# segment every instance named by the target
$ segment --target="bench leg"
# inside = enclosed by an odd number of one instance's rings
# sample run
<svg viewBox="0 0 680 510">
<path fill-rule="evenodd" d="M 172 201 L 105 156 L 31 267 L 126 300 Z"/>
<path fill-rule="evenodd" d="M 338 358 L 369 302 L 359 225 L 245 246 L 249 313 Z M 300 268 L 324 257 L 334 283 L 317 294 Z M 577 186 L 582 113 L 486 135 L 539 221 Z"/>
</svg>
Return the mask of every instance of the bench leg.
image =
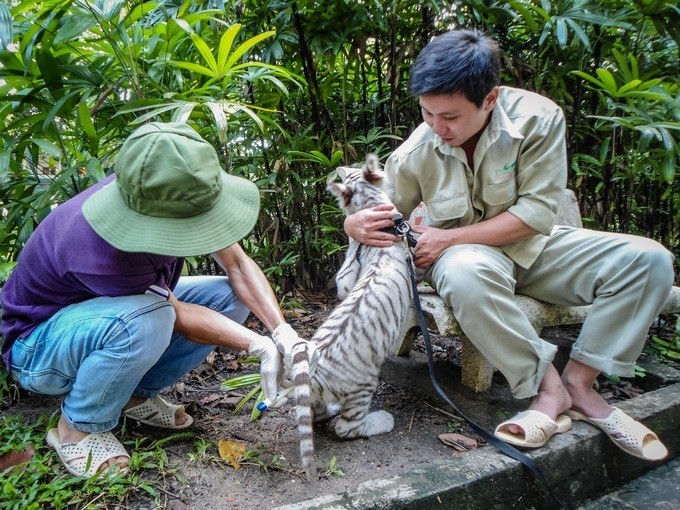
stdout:
<svg viewBox="0 0 680 510">
<path fill-rule="evenodd" d="M 465 335 L 461 335 L 462 345 L 462 384 L 477 393 L 486 391 L 490 389 L 491 385 L 494 368 L 479 351 Z"/>
<path fill-rule="evenodd" d="M 415 340 L 420 332 L 420 329 L 417 325 L 408 329 L 407 330 L 401 343 L 396 352 L 396 355 L 401 356 L 408 356 L 413 347 Z"/>
</svg>

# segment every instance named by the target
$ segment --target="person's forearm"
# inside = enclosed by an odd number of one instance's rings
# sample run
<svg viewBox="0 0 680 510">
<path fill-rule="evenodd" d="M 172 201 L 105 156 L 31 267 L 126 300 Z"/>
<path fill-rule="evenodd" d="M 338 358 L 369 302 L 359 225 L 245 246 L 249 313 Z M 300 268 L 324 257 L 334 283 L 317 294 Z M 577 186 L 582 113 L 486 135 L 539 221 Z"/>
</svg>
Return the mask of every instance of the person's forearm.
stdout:
<svg viewBox="0 0 680 510">
<path fill-rule="evenodd" d="M 170 301 L 175 309 L 176 317 L 174 328 L 176 332 L 197 343 L 224 346 L 245 350 L 250 346 L 251 342 L 260 336 L 255 332 L 250 330 L 209 308 L 195 304 L 180 302 L 172 294 Z"/>
<path fill-rule="evenodd" d="M 450 229 L 442 229 L 427 227 L 414 227 L 413 232 L 420 233 L 415 250 L 415 264 L 419 267 L 429 267 L 447 249 L 453 246 L 467 244 L 479 244 L 491 246 L 503 246 L 531 236 L 537 233 L 518 218 L 510 213 L 505 212 L 496 217 L 473 225 Z"/>
<path fill-rule="evenodd" d="M 215 259 L 227 272 L 232 288 L 239 299 L 251 312 L 261 320 L 268 329 L 272 331 L 285 322 L 276 297 L 265 275 L 253 260 L 246 256 L 238 257 L 225 257 L 221 251 L 212 255 Z"/>
<path fill-rule="evenodd" d="M 527 225 L 513 214 L 508 212 L 505 212 L 493 218 L 471 225 L 460 227 L 456 229 L 450 230 L 452 242 L 451 246 L 457 244 L 480 244 L 499 247 L 513 243 L 532 236 L 539 233 Z"/>
</svg>

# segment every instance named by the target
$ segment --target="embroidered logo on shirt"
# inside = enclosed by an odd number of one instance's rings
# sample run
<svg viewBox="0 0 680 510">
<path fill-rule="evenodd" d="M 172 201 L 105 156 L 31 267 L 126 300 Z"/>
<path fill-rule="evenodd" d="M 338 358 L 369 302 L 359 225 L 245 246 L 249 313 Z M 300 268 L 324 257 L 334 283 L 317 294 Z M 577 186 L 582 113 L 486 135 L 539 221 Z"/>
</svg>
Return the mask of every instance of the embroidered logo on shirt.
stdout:
<svg viewBox="0 0 680 510">
<path fill-rule="evenodd" d="M 504 165 L 503 167 L 495 170 L 494 183 L 501 183 L 509 181 L 514 177 L 514 170 L 516 166 L 516 162 L 512 162 Z"/>
</svg>

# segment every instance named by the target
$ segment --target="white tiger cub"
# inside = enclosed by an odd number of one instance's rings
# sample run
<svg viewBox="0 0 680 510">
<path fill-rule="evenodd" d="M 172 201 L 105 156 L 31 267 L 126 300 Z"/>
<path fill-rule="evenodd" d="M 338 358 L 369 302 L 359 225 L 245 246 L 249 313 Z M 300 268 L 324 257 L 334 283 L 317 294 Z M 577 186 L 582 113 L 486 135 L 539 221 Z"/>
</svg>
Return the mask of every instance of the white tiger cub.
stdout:
<svg viewBox="0 0 680 510">
<path fill-rule="evenodd" d="M 401 338 L 410 302 L 410 279 L 403 246 L 399 243 L 387 248 L 373 247 L 361 244 L 351 238 L 346 258 L 336 278 L 339 298 L 344 299 L 331 313 L 311 339 L 317 344 L 320 355 L 315 371 L 310 381 L 307 351 L 302 349 L 294 355 L 291 377 L 295 387 L 295 398 L 302 464 L 309 480 L 317 479 L 314 457 L 312 421 L 321 421 L 340 415 L 335 427 L 336 434 L 342 438 L 358 438 L 389 432 L 394 428 L 393 416 L 384 410 L 369 412 L 369 404 L 379 381 L 379 372 L 386 356 L 395 350 Z M 376 157 L 369 155 L 363 168 L 341 168 L 342 182 L 330 182 L 327 188 L 337 199 L 340 206 L 347 215 L 380 204 L 389 204 L 391 189 Z"/>
</svg>

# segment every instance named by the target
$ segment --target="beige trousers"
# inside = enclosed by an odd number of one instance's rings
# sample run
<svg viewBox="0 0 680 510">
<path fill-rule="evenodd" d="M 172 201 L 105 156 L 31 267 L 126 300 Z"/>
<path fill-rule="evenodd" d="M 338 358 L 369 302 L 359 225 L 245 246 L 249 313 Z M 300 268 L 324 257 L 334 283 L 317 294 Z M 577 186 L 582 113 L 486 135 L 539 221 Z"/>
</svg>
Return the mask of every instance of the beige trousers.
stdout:
<svg viewBox="0 0 680 510">
<path fill-rule="evenodd" d="M 560 226 L 550 238 L 543 252 L 530 268 L 525 269 L 517 265 L 499 249 L 483 245 L 461 245 L 446 249 L 428 273 L 427 278 L 452 310 L 463 331 L 484 356 L 504 375 L 517 399 L 535 396 L 545 371 L 554 358 L 556 347 L 540 338 L 525 315 L 516 305 L 515 293 L 526 295 L 548 303 L 571 306 L 592 305 L 571 353 L 571 358 L 607 374 L 628 377 L 633 375 L 636 360 L 644 345 L 649 328 L 658 315 L 673 284 L 673 255 L 657 242 L 641 237 Z"/>
</svg>

